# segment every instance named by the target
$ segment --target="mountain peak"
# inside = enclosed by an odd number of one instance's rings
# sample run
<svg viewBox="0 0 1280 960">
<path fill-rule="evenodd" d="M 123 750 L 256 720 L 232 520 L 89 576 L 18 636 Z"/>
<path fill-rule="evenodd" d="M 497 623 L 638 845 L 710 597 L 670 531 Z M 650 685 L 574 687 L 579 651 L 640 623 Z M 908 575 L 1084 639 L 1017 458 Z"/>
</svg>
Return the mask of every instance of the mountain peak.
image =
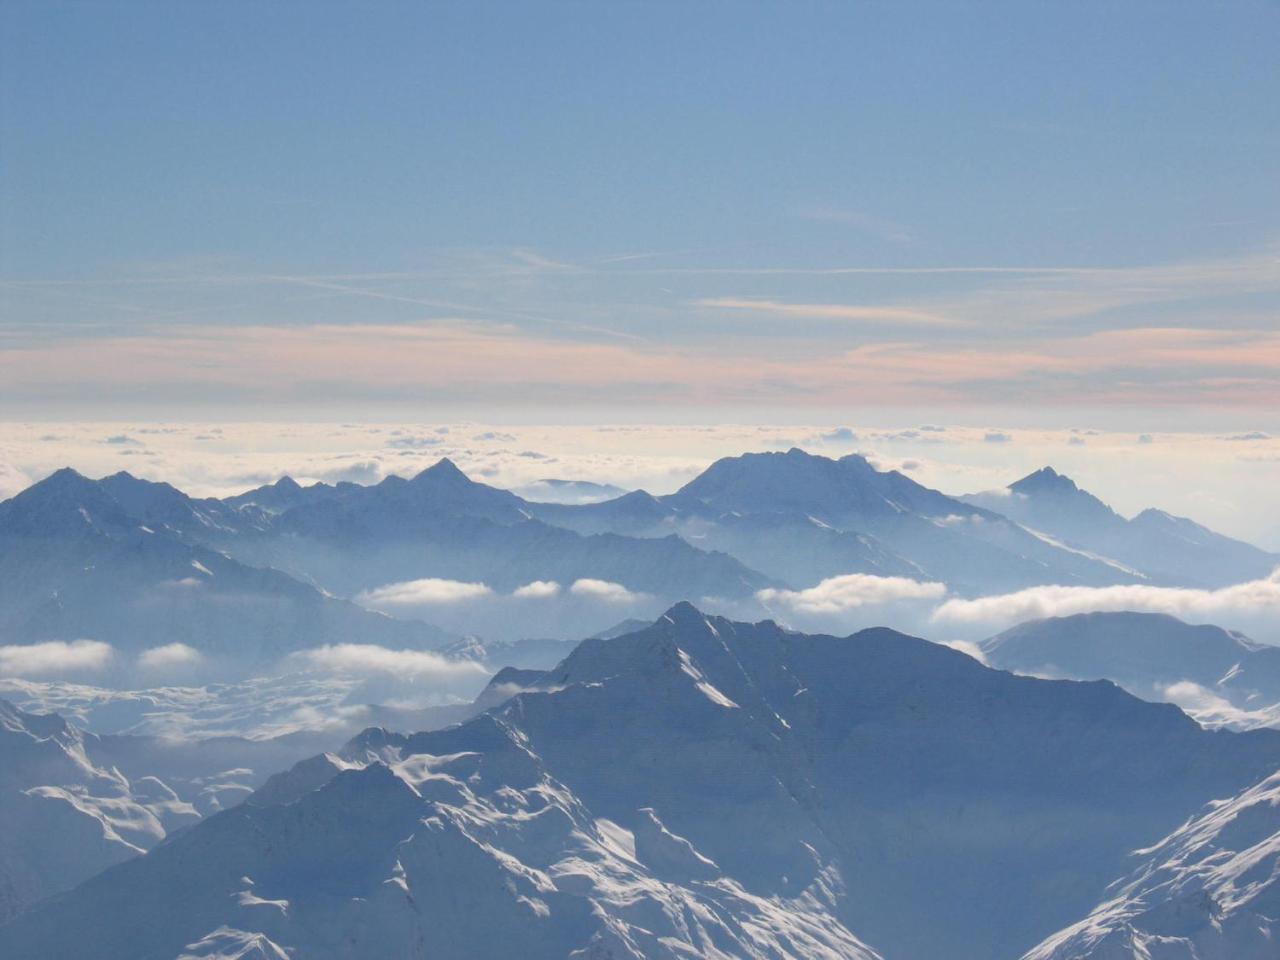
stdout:
<svg viewBox="0 0 1280 960">
<path fill-rule="evenodd" d="M 449 458 L 443 457 L 434 464 L 420 472 L 413 479 L 417 481 L 432 479 L 437 480 L 458 480 L 471 482 L 469 477 Z"/>
<path fill-rule="evenodd" d="M 706 619 L 705 615 L 689 601 L 680 601 L 671 607 L 659 618 L 659 622 L 667 621 L 677 626 L 700 623 Z"/>
<path fill-rule="evenodd" d="M 1046 466 L 1009 485 L 1009 489 L 1016 493 L 1029 494 L 1044 492 L 1074 492 L 1080 488 L 1068 477 L 1059 473 L 1050 466 Z"/>
<path fill-rule="evenodd" d="M 273 487 L 281 491 L 294 492 L 302 489 L 301 485 L 289 475 L 284 475 L 272 485 Z"/>
</svg>

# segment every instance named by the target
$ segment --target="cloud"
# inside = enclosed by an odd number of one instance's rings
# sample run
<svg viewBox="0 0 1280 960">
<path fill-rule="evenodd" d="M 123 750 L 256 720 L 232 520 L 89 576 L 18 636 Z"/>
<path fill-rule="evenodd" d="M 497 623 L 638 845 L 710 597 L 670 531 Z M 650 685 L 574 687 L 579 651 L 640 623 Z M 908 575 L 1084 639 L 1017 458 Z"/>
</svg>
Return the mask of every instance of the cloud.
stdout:
<svg viewBox="0 0 1280 960">
<path fill-rule="evenodd" d="M 859 441 L 858 435 L 850 427 L 839 427 L 820 434 L 820 438 L 823 442 L 832 443 L 851 443 Z"/>
<path fill-rule="evenodd" d="M 953 598 L 942 604 L 931 617 L 934 622 L 942 624 L 982 624 L 991 626 L 1099 611 L 1128 611 L 1162 613 L 1185 619 L 1201 621 L 1236 616 L 1251 616 L 1280 611 L 1280 569 L 1264 579 L 1237 584 L 1215 590 L 1127 585 L 1105 587 L 1049 586 L 1034 587 L 1007 594 L 968 599 Z"/>
<path fill-rule="evenodd" d="M 1006 443 L 1012 441 L 1012 436 L 1006 433 L 997 431 L 989 431 L 983 436 L 984 442 L 991 443 Z"/>
<path fill-rule="evenodd" d="M 618 604 L 634 603 L 642 599 L 643 595 L 629 590 L 621 584 L 613 582 L 589 578 L 582 578 L 575 581 L 570 588 L 570 593 L 575 596 Z"/>
<path fill-rule="evenodd" d="M 314 669 L 341 674 L 374 675 L 443 681 L 479 679 L 489 674 L 482 665 L 470 660 L 452 660 L 434 652 L 405 649 L 397 650 L 376 645 L 347 643 L 322 646 L 293 654 L 294 659 Z"/>
<path fill-rule="evenodd" d="M 534 581 L 519 587 L 513 591 L 512 596 L 521 599 L 541 599 L 554 597 L 558 595 L 561 589 L 560 584 L 554 581 Z"/>
<path fill-rule="evenodd" d="M 161 669 L 193 665 L 203 660 L 202 654 L 191 646 L 178 642 L 150 648 L 139 655 L 138 662 L 141 667 L 152 669 Z"/>
<path fill-rule="evenodd" d="M 767 588 L 756 592 L 756 599 L 763 604 L 781 604 L 799 613 L 812 614 L 837 614 L 867 606 L 903 601 L 924 600 L 937 600 L 946 595 L 945 584 L 934 582 L 923 582 L 901 577 L 881 577 L 865 574 L 850 574 L 826 579 L 815 586 L 799 591 L 774 588 Z"/>
<path fill-rule="evenodd" d="M 425 578 L 411 581 L 392 583 L 363 592 L 355 598 L 359 604 L 374 607 L 395 607 L 436 604 L 450 604 L 475 600 L 490 596 L 494 592 L 484 583 L 459 581 L 437 578 Z"/>
<path fill-rule="evenodd" d="M 99 670 L 105 667 L 111 659 L 114 651 L 111 645 L 98 641 L 80 639 L 71 642 L 51 641 L 22 645 L 0 645 L 0 675 L 17 676 L 36 676 Z"/>
<path fill-rule="evenodd" d="M 957 321 L 944 316 L 912 309 L 878 305 L 829 304 L 817 303 L 793 303 L 774 300 L 731 297 L 700 298 L 692 303 L 697 306 L 725 310 L 758 312 L 783 317 L 801 319 L 922 325 L 956 325 Z"/>
</svg>

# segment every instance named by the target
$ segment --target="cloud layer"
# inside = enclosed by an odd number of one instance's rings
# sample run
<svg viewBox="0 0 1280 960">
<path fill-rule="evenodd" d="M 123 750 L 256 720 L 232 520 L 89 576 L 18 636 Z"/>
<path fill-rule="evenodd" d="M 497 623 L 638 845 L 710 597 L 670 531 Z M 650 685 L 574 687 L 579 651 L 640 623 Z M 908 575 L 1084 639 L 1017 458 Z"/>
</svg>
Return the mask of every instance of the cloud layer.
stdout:
<svg viewBox="0 0 1280 960">
<path fill-rule="evenodd" d="M 1007 594 L 968 599 L 953 598 L 940 605 L 931 617 L 939 625 L 961 625 L 974 624 L 995 627 L 1030 620 L 1100 611 L 1131 611 L 1169 614 L 1185 620 L 1222 622 L 1228 626 L 1241 618 L 1280 614 L 1280 570 L 1267 578 L 1213 590 L 1156 587 L 1137 585 L 1103 587 L 1039 586 Z"/>
<path fill-rule="evenodd" d="M 863 574 L 851 574 L 825 579 L 815 586 L 802 590 L 767 588 L 756 593 L 756 599 L 765 606 L 778 605 L 799 613 L 814 615 L 834 615 L 873 605 L 880 605 L 904 601 L 924 601 L 941 599 L 947 591 L 943 583 L 917 581 L 907 578 L 878 576 Z"/>
</svg>

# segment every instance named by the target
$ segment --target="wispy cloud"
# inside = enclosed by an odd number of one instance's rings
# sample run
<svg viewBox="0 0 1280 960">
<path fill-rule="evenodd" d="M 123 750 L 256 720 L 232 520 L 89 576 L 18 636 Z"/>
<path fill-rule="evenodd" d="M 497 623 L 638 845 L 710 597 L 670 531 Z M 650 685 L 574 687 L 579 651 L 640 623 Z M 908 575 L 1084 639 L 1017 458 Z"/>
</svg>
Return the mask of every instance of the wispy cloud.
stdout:
<svg viewBox="0 0 1280 960">
<path fill-rule="evenodd" d="M 693 300 L 695 306 L 722 310 L 743 311 L 776 317 L 839 322 L 862 323 L 953 326 L 964 323 L 948 317 L 915 309 L 884 305 L 865 305 L 822 303 L 800 303 L 736 297 L 716 297 Z"/>
<path fill-rule="evenodd" d="M 484 667 L 472 661 L 449 659 L 433 652 L 404 649 L 394 649 L 368 644 L 337 644 L 324 646 L 293 654 L 294 659 L 314 669 L 341 674 L 364 675 L 372 674 L 398 678 L 408 678 L 441 682 L 483 678 L 488 675 Z"/>
</svg>

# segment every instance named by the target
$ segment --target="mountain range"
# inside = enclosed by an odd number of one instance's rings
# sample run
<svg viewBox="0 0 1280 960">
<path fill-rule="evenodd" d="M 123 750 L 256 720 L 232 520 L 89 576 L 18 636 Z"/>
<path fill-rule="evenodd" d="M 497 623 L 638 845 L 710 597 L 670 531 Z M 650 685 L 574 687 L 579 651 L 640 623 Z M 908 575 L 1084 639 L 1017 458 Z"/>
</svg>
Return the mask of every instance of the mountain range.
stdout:
<svg viewBox="0 0 1280 960">
<path fill-rule="evenodd" d="M 1193 586 L 1267 574 L 1277 557 L 1155 510 L 1128 521 L 1048 468 L 1017 482 L 1000 495 L 953 498 L 853 455 L 834 460 L 794 450 L 723 458 L 672 495 L 657 497 L 639 490 L 595 503 L 540 503 L 475 481 L 445 459 L 408 480 L 392 476 L 370 487 L 352 483 L 301 485 L 288 478 L 225 500 L 191 498 L 171 486 L 121 473 L 95 481 L 63 469 L 0 506 L 0 638 L 16 642 L 88 636 L 132 651 L 179 641 L 215 657 L 230 653 L 259 663 L 303 647 L 348 641 L 418 649 L 449 644 L 467 623 L 501 642 L 603 627 L 620 613 L 567 589 L 577 583 L 604 583 L 641 615 L 685 597 L 750 611 L 757 591 L 772 588 L 804 588 L 829 577 L 858 573 L 943 582 L 954 595 L 981 595 L 1045 584 L 1094 585 L 1137 583 Z M 531 583 L 548 584 L 555 601 L 538 604 L 475 604 L 443 630 L 416 619 L 446 616 L 448 609 L 428 605 L 393 609 L 395 620 L 351 604 L 390 585 L 434 580 L 461 581 L 507 595 Z"/>
<path fill-rule="evenodd" d="M 1055 537 L 1066 545 L 1112 559 L 1142 572 L 1145 578 L 1157 584 L 1212 588 L 1264 578 L 1280 565 L 1280 556 L 1216 533 L 1191 520 L 1149 507 L 1129 520 L 1049 466 L 1016 481 L 1000 492 L 963 496 L 964 501 L 1002 514 L 1030 529 Z"/>
<path fill-rule="evenodd" d="M 273 778 L 244 804 L 209 819 L 0 926 L 0 954 L 46 960 L 81 956 L 88 931 L 101 960 L 227 955 L 228 945 L 254 945 L 263 956 L 498 956 L 518 945 L 523 957 L 800 957 L 983 960 L 1017 957 L 1094 910 L 1112 880 L 1132 868 L 1129 851 L 1159 844 L 1213 798 L 1240 794 L 1280 769 L 1280 733 L 1207 731 L 1172 706 L 1142 702 L 1110 683 L 1043 680 L 996 671 L 957 651 L 878 627 L 845 637 L 795 634 L 771 622 L 737 623 L 679 604 L 646 629 L 582 643 L 551 671 L 510 671 L 493 708 L 455 727 L 408 735 L 370 729 L 333 754 L 316 756 Z"/>
</svg>

